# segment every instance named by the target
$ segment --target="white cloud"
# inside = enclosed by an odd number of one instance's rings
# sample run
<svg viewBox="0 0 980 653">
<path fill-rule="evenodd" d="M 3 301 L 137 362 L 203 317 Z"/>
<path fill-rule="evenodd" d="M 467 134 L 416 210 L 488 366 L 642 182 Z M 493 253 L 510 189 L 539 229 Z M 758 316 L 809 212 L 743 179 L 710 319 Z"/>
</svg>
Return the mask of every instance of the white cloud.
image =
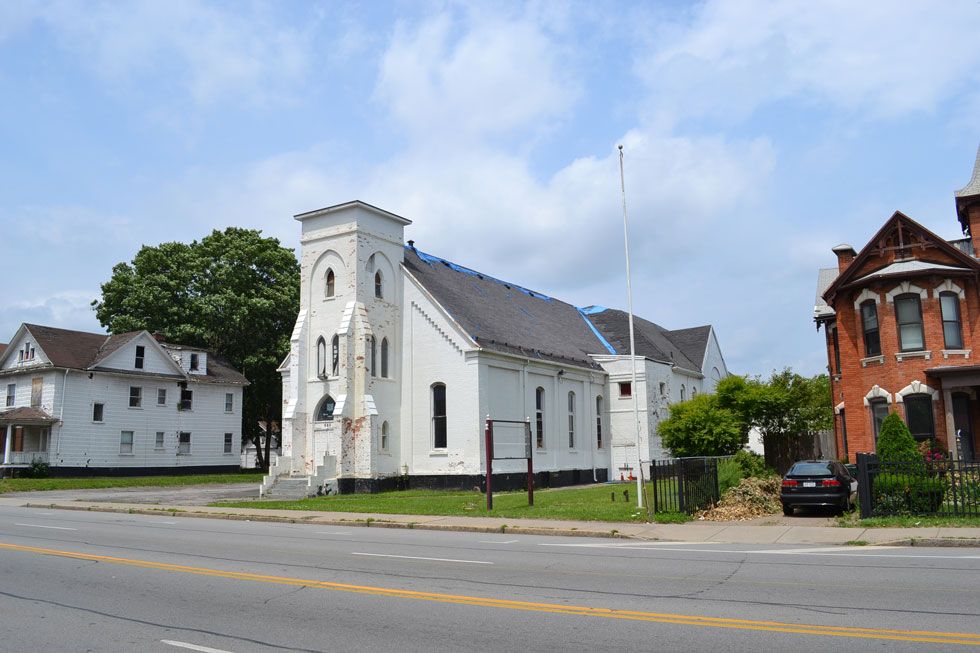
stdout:
<svg viewBox="0 0 980 653">
<path fill-rule="evenodd" d="M 32 323 L 93 332 L 103 332 L 90 305 L 91 301 L 101 295 L 94 289 L 90 291 L 82 290 L 67 290 L 26 300 L 20 300 L 7 302 L 0 306 L 0 342 L 13 335 L 20 323 Z"/>
<path fill-rule="evenodd" d="M 389 107 L 394 118 L 414 135 L 421 138 L 446 141 L 440 144 L 445 149 L 479 137 L 508 135 L 517 130 L 532 129 L 540 132 L 567 113 L 579 92 L 560 58 L 561 47 L 548 36 L 542 25 L 531 19 L 495 16 L 472 10 L 459 17 L 443 12 L 415 24 L 400 23 L 382 61 L 375 95 Z"/>
<path fill-rule="evenodd" d="M 980 42 L 974 37 L 980 28 L 980 10 L 975 2 L 851 2 L 843 0 L 809 3 L 778 3 L 748 0 L 740 2 L 710 1 L 692 13 L 690 22 L 664 29 L 647 54 L 637 59 L 635 69 L 653 90 L 651 112 L 672 114 L 673 120 L 694 114 L 739 121 L 764 104 L 792 96 L 809 104 L 828 103 L 864 116 L 891 117 L 918 111 L 930 111 L 952 93 L 976 85 L 980 68 Z"/>
<path fill-rule="evenodd" d="M 109 82 L 146 93 L 146 84 L 155 84 L 155 91 L 186 93 L 195 103 L 207 105 L 232 94 L 238 100 L 261 103 L 275 98 L 282 93 L 307 70 L 308 32 L 278 24 L 260 5 L 233 4 L 227 11 L 215 5 L 185 0 L 162 2 L 139 0 L 125 3 L 103 2 L 81 3 L 62 1 L 33 5 L 33 18 L 52 30 L 59 42 L 69 51 L 77 55 L 81 63 Z M 28 22 L 21 13 L 20 25 Z"/>
</svg>

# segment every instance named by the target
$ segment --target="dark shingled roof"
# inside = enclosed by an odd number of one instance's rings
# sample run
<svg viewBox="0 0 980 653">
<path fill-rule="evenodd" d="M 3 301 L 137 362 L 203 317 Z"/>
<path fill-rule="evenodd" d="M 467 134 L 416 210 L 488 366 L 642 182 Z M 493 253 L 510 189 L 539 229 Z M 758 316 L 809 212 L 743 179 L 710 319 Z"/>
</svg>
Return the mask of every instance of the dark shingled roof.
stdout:
<svg viewBox="0 0 980 653">
<path fill-rule="evenodd" d="M 0 356 L 4 355 L 3 354 L 6 350 L 8 346 L 7 344 L 0 343 Z"/>
<path fill-rule="evenodd" d="M 581 309 L 543 294 L 475 271 L 427 254 L 409 246 L 405 248 L 405 267 L 479 346 L 488 350 L 553 361 L 575 363 L 594 368 L 599 367 L 589 355 L 629 354 L 628 320 L 626 312 L 595 307 Z M 669 331 L 651 322 L 634 317 L 637 354 L 700 372 L 711 326 Z"/>
<path fill-rule="evenodd" d="M 676 364 L 680 367 L 694 371 L 700 371 L 710 326 L 698 327 L 676 331 L 669 331 L 654 323 L 634 315 L 635 346 L 637 354 L 653 360 Z M 619 354 L 629 354 L 629 335 L 628 314 L 624 311 L 609 309 L 590 313 L 589 317 L 602 334 L 613 346 Z"/>
<path fill-rule="evenodd" d="M 561 301 L 511 283 L 505 282 L 419 251 L 406 246 L 404 264 L 407 269 L 480 347 L 493 351 L 559 362 L 572 363 L 598 369 L 597 365 L 588 354 L 611 354 L 576 307 Z"/>
<path fill-rule="evenodd" d="M 26 328 L 38 346 L 50 360 L 53 366 L 66 368 L 86 370 L 95 366 L 143 332 L 136 331 L 113 335 L 99 334 L 55 328 L 41 325 L 25 324 Z M 174 373 L 175 378 L 187 377 L 191 381 L 209 383 L 248 384 L 247 379 L 230 365 L 224 358 L 208 351 L 208 368 L 206 375 Z M 168 345 L 172 348 L 182 348 L 182 345 Z M 167 343 L 160 343 L 166 347 Z M 208 350 L 193 348 L 202 351 Z"/>
</svg>

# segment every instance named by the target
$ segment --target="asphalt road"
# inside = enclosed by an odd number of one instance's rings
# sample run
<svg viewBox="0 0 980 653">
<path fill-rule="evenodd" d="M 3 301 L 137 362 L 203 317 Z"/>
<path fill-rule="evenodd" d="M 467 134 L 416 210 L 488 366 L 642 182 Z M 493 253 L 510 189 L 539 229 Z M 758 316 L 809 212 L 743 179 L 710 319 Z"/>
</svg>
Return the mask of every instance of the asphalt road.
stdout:
<svg viewBox="0 0 980 653">
<path fill-rule="evenodd" d="M 666 543 L 261 523 L 1 507 L 0 512 L 0 636 L 4 650 L 87 651 L 434 651 L 539 651 L 598 650 L 705 651 L 950 650 L 980 648 L 980 549 L 954 549 L 776 546 Z"/>
</svg>

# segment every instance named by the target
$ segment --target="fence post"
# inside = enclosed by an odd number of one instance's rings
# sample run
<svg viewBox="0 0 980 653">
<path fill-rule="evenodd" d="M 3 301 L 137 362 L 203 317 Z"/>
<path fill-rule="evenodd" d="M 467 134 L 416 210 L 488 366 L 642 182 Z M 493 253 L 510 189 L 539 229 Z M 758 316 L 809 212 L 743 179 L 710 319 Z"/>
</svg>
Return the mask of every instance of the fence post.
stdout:
<svg viewBox="0 0 980 653">
<path fill-rule="evenodd" d="M 686 476 L 685 465 L 684 459 L 677 459 L 675 466 L 675 477 L 677 480 L 677 487 L 678 509 L 680 513 L 686 513 L 686 505 L 684 488 Z"/>
<path fill-rule="evenodd" d="M 862 453 L 857 453 L 858 481 L 858 488 L 860 515 L 862 519 L 871 517 L 873 511 L 871 477 L 869 472 L 869 468 L 872 458 L 872 454 Z"/>
</svg>

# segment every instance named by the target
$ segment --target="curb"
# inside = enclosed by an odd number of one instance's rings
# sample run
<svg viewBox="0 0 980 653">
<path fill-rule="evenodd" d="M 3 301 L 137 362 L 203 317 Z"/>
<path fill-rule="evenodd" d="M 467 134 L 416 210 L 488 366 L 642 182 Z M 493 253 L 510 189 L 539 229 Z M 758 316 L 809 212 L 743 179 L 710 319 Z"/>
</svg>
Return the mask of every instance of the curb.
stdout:
<svg viewBox="0 0 980 653">
<path fill-rule="evenodd" d="M 565 536 L 626 539 L 636 539 L 615 529 L 600 531 L 539 527 L 512 526 L 504 524 L 499 527 L 456 525 L 430 524 L 415 522 L 399 522 L 373 518 L 361 519 L 338 519 L 313 516 L 293 518 L 275 515 L 199 512 L 166 508 L 132 508 L 81 506 L 66 504 L 47 504 L 25 503 L 24 507 L 39 509 L 52 509 L 161 516 L 203 518 L 224 520 L 356 527 L 389 528 L 393 529 L 470 532 L 484 533 Z"/>
</svg>

